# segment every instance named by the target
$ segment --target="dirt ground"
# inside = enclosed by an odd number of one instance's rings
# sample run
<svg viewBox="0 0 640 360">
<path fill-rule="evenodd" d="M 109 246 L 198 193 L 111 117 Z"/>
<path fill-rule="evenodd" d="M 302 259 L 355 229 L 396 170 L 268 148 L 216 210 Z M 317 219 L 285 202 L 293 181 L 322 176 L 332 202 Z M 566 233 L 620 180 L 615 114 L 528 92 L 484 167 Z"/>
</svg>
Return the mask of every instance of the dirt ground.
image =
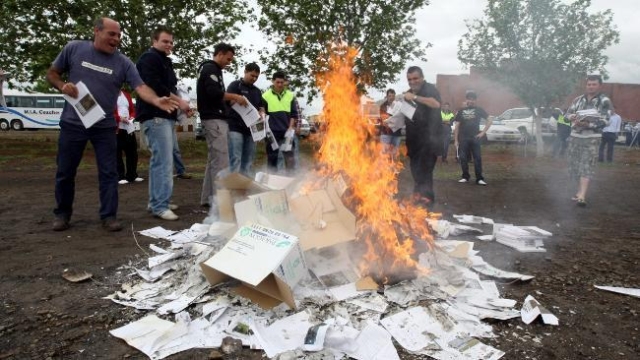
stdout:
<svg viewBox="0 0 640 360">
<path fill-rule="evenodd" d="M 560 318 L 560 326 L 554 327 L 535 323 L 527 326 L 518 319 L 493 323 L 497 338 L 486 342 L 506 352 L 504 359 L 640 359 L 640 299 L 594 289 L 594 284 L 640 288 L 640 192 L 636 188 L 640 182 L 640 151 L 616 146 L 615 163 L 599 166 L 588 197 L 588 208 L 578 208 L 570 199 L 575 189 L 568 179 L 564 160 L 531 157 L 533 147 L 525 158 L 520 146 L 491 145 L 484 148 L 485 178 L 490 185 L 458 184 L 459 169 L 456 162 L 437 166 L 435 187 L 437 199 L 436 210 L 449 220 L 453 214 L 473 214 L 519 225 L 536 225 L 555 233 L 546 243 L 547 253 L 521 253 L 497 243 L 476 241 L 475 247 L 483 258 L 496 267 L 537 276 L 529 283 L 500 284 L 503 297 L 518 300 L 517 308 L 530 293 Z M 190 180 L 175 180 L 174 201 L 180 205 L 178 222 L 162 222 L 146 213 L 147 182 L 120 186 L 120 217 L 127 225 L 125 232 L 109 233 L 100 228 L 96 169 L 91 151 L 87 151 L 79 172 L 72 228 L 64 232 L 51 232 L 54 184 L 56 132 L 0 132 L 0 179 L 2 199 L 0 203 L 0 302 L 0 359 L 145 359 L 144 355 L 107 332 L 141 317 L 141 313 L 101 298 L 119 289 L 118 267 L 145 254 L 136 246 L 132 232 L 160 225 L 178 231 L 204 219 L 205 213 L 198 203 L 204 165 L 203 144 L 188 140 L 193 134 L 181 134 L 188 170 L 198 177 Z M 61 275 L 67 267 L 92 272 L 95 280 L 76 284 L 67 282 Z M 171 359 L 207 359 L 211 350 L 195 350 L 175 355 Z M 411 186 L 411 178 L 406 169 L 400 175 L 400 194 L 406 194 Z M 260 358 L 262 353 L 246 351 L 226 358 Z M 142 154 L 140 175 L 146 178 L 147 155 Z M 137 235 L 141 247 L 149 247 L 150 239 Z M 402 352 L 403 359 L 417 358 Z"/>
</svg>

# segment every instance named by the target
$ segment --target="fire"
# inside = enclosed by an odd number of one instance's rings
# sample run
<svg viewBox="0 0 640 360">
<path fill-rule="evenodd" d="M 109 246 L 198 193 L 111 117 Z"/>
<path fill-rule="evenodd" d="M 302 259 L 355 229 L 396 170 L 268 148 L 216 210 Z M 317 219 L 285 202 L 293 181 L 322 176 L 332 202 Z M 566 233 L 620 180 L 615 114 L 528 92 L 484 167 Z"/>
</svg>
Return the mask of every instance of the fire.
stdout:
<svg viewBox="0 0 640 360">
<path fill-rule="evenodd" d="M 358 231 L 359 239 L 365 242 L 367 251 L 360 266 L 364 273 L 380 280 L 410 272 L 422 271 L 415 258 L 416 247 L 432 249 L 433 240 L 425 220 L 429 215 L 425 209 L 417 207 L 409 202 L 398 202 L 394 197 L 397 192 L 397 180 L 396 173 L 402 169 L 402 163 L 394 162 L 389 154 L 385 154 L 379 141 L 367 141 L 370 127 L 360 110 L 360 102 L 353 70 L 354 59 L 357 55 L 357 49 L 342 47 L 333 52 L 326 72 L 318 76 L 317 83 L 324 96 L 323 116 L 325 120 L 326 130 L 318 158 L 323 167 L 323 176 L 343 176 L 351 186 L 347 202 L 354 205 L 353 209 L 358 220 Z"/>
</svg>

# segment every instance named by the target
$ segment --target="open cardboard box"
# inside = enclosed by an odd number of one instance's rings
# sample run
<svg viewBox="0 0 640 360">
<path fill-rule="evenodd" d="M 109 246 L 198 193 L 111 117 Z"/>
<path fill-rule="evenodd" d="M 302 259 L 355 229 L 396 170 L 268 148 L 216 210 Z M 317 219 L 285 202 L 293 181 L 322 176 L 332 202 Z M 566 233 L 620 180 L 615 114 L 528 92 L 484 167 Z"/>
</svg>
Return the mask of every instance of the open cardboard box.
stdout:
<svg viewBox="0 0 640 360">
<path fill-rule="evenodd" d="M 356 219 L 352 212 L 343 205 L 341 198 L 345 188 L 339 181 L 330 180 L 324 189 L 316 190 L 289 200 L 290 213 L 294 216 L 297 222 L 297 227 L 289 231 L 299 237 L 303 251 L 315 248 L 322 248 L 354 240 L 356 236 Z"/>
<path fill-rule="evenodd" d="M 248 298 L 264 308 L 271 308 L 283 302 L 295 310 L 295 304 L 292 289 L 308 272 L 301 248 L 297 237 L 283 232 L 256 224 L 250 224 L 241 227 L 223 248 L 211 258 L 201 264 L 202 271 L 210 284 L 215 285 L 232 278 L 240 280 L 243 284 L 235 290 L 239 295 Z"/>
</svg>

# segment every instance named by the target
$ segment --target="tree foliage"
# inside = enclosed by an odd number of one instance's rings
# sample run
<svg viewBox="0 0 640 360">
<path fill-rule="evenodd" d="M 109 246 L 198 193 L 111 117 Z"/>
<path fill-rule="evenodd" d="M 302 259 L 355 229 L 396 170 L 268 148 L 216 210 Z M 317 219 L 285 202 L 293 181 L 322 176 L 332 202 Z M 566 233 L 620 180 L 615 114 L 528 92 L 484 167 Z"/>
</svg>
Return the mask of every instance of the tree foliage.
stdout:
<svg viewBox="0 0 640 360">
<path fill-rule="evenodd" d="M 588 73 L 598 72 L 606 76 L 605 66 L 608 60 L 603 50 L 619 40 L 619 35 L 613 23 L 613 15 L 611 10 L 594 13 L 589 12 L 591 0 L 578 0 L 569 4 L 556 0 L 489 0 L 483 18 L 467 22 L 467 32 L 458 42 L 458 59 L 466 65 L 477 67 L 508 87 L 532 110 L 541 107 L 547 107 L 556 102 L 560 101 L 573 91 L 581 78 Z M 540 120 L 538 116 L 537 123 L 538 156 L 543 153 Z"/>
<path fill-rule="evenodd" d="M 157 0 L 106 0 L 62 1 L 42 0 L 37 2 L 26 0 L 3 0 L 0 4 L 0 42 L 1 46 L 0 67 L 11 73 L 13 86 L 32 88 L 36 84 L 42 85 L 46 70 L 66 43 L 75 39 L 92 39 L 94 19 L 101 16 L 110 17 L 120 22 L 123 34 L 120 51 L 135 62 L 151 45 L 150 33 L 158 25 L 168 25 L 174 32 L 175 45 L 174 52 L 178 60 L 175 66 L 181 77 L 195 77 L 198 64 L 206 58 L 211 58 L 208 52 L 218 41 L 232 41 L 239 31 L 238 23 L 255 18 L 245 0 L 226 1 L 220 0 L 187 0 L 183 1 Z"/>
<path fill-rule="evenodd" d="M 284 2 L 277 0 L 264 0 L 260 2 L 262 13 L 258 26 L 276 46 L 276 51 L 262 54 L 261 59 L 272 72 L 278 69 L 285 71 L 291 78 L 292 83 L 298 90 L 308 90 L 310 100 L 316 95 L 315 76 L 327 70 L 330 52 L 333 46 L 339 44 L 351 46 L 360 50 L 353 70 L 362 91 L 367 84 L 380 89 L 393 80 L 410 59 L 423 59 L 428 44 L 421 44 L 415 36 L 415 14 L 416 10 L 429 4 L 428 0 L 329 0 L 325 1 L 303 0 Z"/>
</svg>

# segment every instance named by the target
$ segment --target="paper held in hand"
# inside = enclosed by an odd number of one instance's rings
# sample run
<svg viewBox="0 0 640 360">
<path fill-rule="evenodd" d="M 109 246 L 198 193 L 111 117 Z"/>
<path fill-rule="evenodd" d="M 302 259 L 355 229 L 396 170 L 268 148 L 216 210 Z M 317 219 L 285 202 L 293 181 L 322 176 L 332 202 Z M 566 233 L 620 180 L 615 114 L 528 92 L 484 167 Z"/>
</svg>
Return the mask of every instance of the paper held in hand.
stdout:
<svg viewBox="0 0 640 360">
<path fill-rule="evenodd" d="M 256 108 L 244 97 L 248 104 L 244 106 L 237 103 L 233 103 L 232 108 L 235 111 L 240 115 L 244 122 L 247 127 L 250 127 L 256 123 L 260 121 L 260 115 Z"/>
<path fill-rule="evenodd" d="M 72 106 L 85 127 L 85 128 L 89 128 L 99 121 L 105 118 L 105 112 L 97 102 L 85 84 L 81 81 L 76 84 L 75 85 L 78 91 L 78 95 L 77 98 L 73 98 L 65 94 L 64 97 L 67 102 Z"/>
</svg>

